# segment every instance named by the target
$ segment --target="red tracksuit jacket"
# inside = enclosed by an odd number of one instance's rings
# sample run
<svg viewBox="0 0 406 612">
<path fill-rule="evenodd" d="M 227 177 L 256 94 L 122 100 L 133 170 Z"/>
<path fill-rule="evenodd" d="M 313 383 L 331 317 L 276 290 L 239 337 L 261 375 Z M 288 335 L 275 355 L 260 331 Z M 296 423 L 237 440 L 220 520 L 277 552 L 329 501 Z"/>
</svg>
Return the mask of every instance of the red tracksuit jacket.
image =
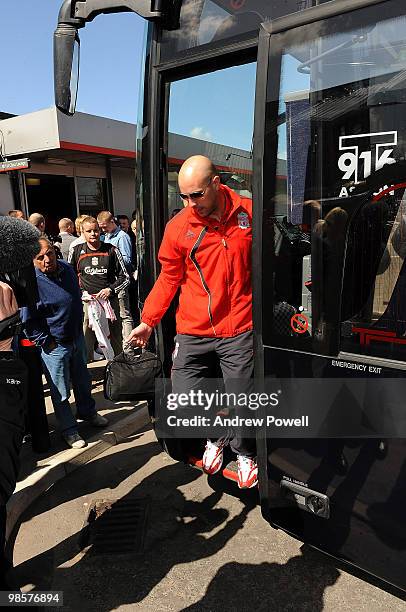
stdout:
<svg viewBox="0 0 406 612">
<path fill-rule="evenodd" d="M 186 207 L 168 222 L 158 255 L 162 267 L 160 275 L 145 302 L 141 320 L 151 326 L 157 326 L 180 286 L 179 304 L 176 315 L 177 333 L 211 337 L 231 337 L 252 329 L 251 249 L 252 245 L 252 200 L 241 197 L 224 185 L 220 185 L 220 190 L 226 195 L 226 209 L 221 221 L 200 217 L 192 207 Z"/>
</svg>

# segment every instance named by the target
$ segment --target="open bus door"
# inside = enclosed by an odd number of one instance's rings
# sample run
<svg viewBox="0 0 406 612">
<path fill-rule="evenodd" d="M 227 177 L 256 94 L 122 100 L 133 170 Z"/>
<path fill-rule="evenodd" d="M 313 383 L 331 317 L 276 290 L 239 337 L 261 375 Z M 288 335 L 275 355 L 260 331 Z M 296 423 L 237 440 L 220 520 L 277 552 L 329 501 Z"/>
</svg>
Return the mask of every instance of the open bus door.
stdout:
<svg viewBox="0 0 406 612">
<path fill-rule="evenodd" d="M 389 378 L 401 384 L 406 368 L 406 78 L 405 5 L 399 0 L 330 3 L 262 25 L 259 44 L 255 125 L 254 167 L 258 169 L 255 204 L 254 255 L 254 322 L 256 333 L 256 377 L 267 379 L 369 378 L 365 389 L 387 388 Z M 357 408 L 351 393 L 343 393 L 329 416 L 337 421 L 329 431 L 337 431 L 337 437 L 285 439 L 265 428 L 258 438 L 261 504 L 266 520 L 303 541 L 406 590 L 406 520 L 403 507 L 406 484 L 406 440 L 402 437 L 386 439 L 377 424 L 375 437 L 343 437 L 340 426 Z M 370 398 L 378 424 L 388 409 L 384 390 L 380 398 Z M 285 190 L 276 189 L 279 159 L 287 159 Z M 301 313 L 307 329 L 290 325 L 292 312 Z M 404 408 L 391 416 L 393 426 L 403 419 Z M 319 402 L 315 385 L 314 403 Z"/>
</svg>

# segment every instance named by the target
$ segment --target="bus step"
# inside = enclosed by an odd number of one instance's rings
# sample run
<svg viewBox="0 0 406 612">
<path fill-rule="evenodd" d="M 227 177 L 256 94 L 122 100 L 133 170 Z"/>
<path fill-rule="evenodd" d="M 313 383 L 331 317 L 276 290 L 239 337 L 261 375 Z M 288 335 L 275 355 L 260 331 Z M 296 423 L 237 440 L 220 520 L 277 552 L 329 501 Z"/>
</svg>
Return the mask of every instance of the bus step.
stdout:
<svg viewBox="0 0 406 612">
<path fill-rule="evenodd" d="M 237 464 L 234 460 L 227 463 L 225 467 L 222 468 L 216 475 L 222 473 L 223 477 L 233 481 L 238 482 L 237 468 Z M 202 460 L 194 457 L 190 457 L 187 462 L 191 466 L 201 470 L 202 472 Z"/>
</svg>

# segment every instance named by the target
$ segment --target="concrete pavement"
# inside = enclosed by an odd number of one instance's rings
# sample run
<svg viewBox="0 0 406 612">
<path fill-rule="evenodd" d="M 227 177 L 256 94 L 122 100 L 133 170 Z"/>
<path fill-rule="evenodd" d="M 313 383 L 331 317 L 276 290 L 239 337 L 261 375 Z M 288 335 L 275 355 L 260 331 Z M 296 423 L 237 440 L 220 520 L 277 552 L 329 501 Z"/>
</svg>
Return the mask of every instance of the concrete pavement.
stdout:
<svg viewBox="0 0 406 612">
<path fill-rule="evenodd" d="M 21 463 L 19 479 L 14 493 L 7 506 L 7 537 L 11 535 L 21 515 L 35 500 L 51 486 L 68 474 L 145 426 L 149 421 L 147 406 L 145 402 L 132 403 L 128 402 L 113 403 L 105 399 L 103 393 L 103 376 L 106 360 L 90 363 L 89 368 L 92 378 L 92 394 L 96 402 L 96 408 L 101 414 L 109 419 L 109 427 L 96 429 L 81 421 L 78 428 L 82 436 L 88 443 L 86 447 L 81 449 L 69 449 L 56 430 L 56 421 L 46 383 L 44 378 L 47 412 L 51 441 L 51 448 L 45 453 L 38 454 L 33 452 L 29 442 L 23 445 L 20 457 Z M 70 402 L 73 403 L 73 395 Z"/>
<path fill-rule="evenodd" d="M 105 612 L 116 610 L 133 612 L 252 612 L 348 612 L 380 612 L 384 610 L 404 612 L 406 603 L 392 594 L 345 571 L 332 560 L 303 545 L 283 532 L 274 530 L 262 518 L 255 490 L 241 491 L 219 475 L 208 478 L 195 469 L 174 461 L 161 451 L 151 430 L 137 434 L 106 451 L 50 489 L 25 513 L 15 546 L 15 581 L 25 590 L 58 590 L 64 593 L 64 611 Z M 86 516 L 94 503 L 101 500 L 117 500 L 148 505 L 146 520 L 139 523 L 142 544 L 129 553 L 96 552 L 82 543 Z M 104 532 L 110 544 L 115 541 L 128 546 L 133 521 L 128 521 Z"/>
</svg>

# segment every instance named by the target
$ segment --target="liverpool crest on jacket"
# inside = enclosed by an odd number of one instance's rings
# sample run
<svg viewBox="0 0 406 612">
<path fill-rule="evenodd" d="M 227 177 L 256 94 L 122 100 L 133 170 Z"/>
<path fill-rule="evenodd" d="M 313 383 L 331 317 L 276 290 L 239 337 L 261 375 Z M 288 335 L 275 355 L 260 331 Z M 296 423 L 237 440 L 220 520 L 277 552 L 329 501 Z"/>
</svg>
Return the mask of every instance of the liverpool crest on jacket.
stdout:
<svg viewBox="0 0 406 612">
<path fill-rule="evenodd" d="M 239 212 L 237 216 L 238 224 L 239 228 L 243 229 L 247 229 L 250 227 L 250 223 L 248 214 L 245 212 Z"/>
</svg>

